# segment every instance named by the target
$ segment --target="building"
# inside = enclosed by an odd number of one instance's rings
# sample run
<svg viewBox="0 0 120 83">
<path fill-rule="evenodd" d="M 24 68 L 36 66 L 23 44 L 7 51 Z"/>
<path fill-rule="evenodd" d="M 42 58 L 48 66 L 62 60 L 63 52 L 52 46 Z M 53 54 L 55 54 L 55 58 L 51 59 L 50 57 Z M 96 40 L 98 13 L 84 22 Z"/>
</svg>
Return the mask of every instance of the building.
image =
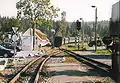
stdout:
<svg viewBox="0 0 120 83">
<path fill-rule="evenodd" d="M 33 30 L 34 29 L 30 28 L 22 35 L 21 40 L 22 38 L 22 50 L 33 50 Z M 50 44 L 49 39 L 48 40 L 47 35 L 40 31 L 41 30 L 35 29 L 35 49 L 39 48 L 40 46 L 44 46 L 48 44 Z"/>
</svg>

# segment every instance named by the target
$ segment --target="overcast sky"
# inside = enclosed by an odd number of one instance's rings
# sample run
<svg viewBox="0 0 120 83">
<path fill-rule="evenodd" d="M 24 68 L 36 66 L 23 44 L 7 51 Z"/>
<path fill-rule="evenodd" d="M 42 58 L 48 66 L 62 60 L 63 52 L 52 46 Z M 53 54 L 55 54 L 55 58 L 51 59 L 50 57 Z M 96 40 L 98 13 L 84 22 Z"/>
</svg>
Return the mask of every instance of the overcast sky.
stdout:
<svg viewBox="0 0 120 83">
<path fill-rule="evenodd" d="M 51 1 L 54 6 L 55 4 L 55 6 L 60 8 L 61 12 L 64 11 L 66 11 L 66 20 L 68 21 L 72 21 L 76 20 L 80 18 L 82 18 L 86 21 L 93 21 L 95 18 L 95 9 L 91 7 L 91 5 L 95 5 L 97 7 L 98 11 L 98 20 L 109 20 L 109 19 L 111 15 L 111 10 L 112 4 L 113 4 L 119 1 L 120 0 L 53 0 Z M 3 16 L 16 16 L 16 10 L 17 12 L 16 6 L 16 2 L 20 0 L 0 0 L 0 15 Z M 60 20 L 60 17 L 59 18 Z"/>
</svg>

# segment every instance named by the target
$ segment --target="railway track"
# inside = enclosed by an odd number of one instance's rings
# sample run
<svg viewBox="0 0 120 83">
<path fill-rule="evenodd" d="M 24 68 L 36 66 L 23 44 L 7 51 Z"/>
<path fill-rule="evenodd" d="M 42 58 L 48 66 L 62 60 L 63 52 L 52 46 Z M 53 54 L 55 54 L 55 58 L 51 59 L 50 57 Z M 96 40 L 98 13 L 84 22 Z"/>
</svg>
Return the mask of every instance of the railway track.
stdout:
<svg viewBox="0 0 120 83">
<path fill-rule="evenodd" d="M 111 71 L 111 66 L 108 65 L 94 60 L 92 59 L 81 55 L 73 52 L 69 50 L 63 49 L 59 49 L 61 50 L 73 57 L 77 60 L 92 67 L 99 70 L 100 71 L 104 72 L 106 75 L 109 75 Z"/>
<path fill-rule="evenodd" d="M 36 58 L 32 60 L 19 71 L 7 82 L 10 83 L 21 83 L 21 81 L 24 82 L 25 81 L 26 82 L 27 81 L 29 83 L 37 83 L 41 80 L 39 80 L 40 76 L 40 72 L 42 71 L 43 66 L 46 62 L 47 60 L 51 58 L 51 56 L 54 56 L 60 53 L 61 52 L 53 52 L 55 53 L 51 53 L 50 55 L 44 55 L 40 57 Z"/>
<path fill-rule="evenodd" d="M 43 71 L 42 68 L 43 70 L 43 66 L 47 61 L 48 60 L 52 57 L 58 55 L 56 54 L 61 54 L 59 53 L 64 52 L 68 54 L 76 59 L 81 62 L 88 65 L 89 66 L 95 68 L 93 69 L 98 69 L 103 72 L 104 72 L 104 74 L 108 76 L 110 72 L 111 68 L 111 66 L 109 66 L 100 62 L 94 60 L 90 58 L 83 56 L 82 56 L 79 54 L 77 54 L 69 50 L 63 49 L 59 49 L 62 51 L 60 52 L 56 52 L 52 53 L 49 55 L 47 55 L 36 58 L 31 61 L 26 65 L 17 73 L 7 82 L 10 83 L 22 83 L 20 82 L 24 83 L 22 82 L 27 83 L 25 82 L 30 83 L 40 83 L 42 78 L 42 75 L 41 75 Z"/>
</svg>

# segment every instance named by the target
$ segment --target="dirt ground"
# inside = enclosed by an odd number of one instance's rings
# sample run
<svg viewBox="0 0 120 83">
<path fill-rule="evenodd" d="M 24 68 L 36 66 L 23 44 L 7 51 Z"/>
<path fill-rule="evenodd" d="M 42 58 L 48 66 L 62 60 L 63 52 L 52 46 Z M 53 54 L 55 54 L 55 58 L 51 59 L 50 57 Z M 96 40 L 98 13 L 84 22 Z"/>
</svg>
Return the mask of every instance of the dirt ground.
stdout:
<svg viewBox="0 0 120 83">
<path fill-rule="evenodd" d="M 87 65 L 80 63 L 81 64 L 73 63 L 66 63 L 58 62 L 60 63 L 55 62 L 53 63 L 52 63 L 45 65 L 47 66 L 47 70 L 49 73 L 48 72 L 49 79 L 48 77 L 47 82 L 42 82 L 45 83 L 115 83 L 112 79 L 108 77 L 102 76 L 92 68 L 87 66 Z M 51 60 L 54 61 L 55 61 L 55 59 Z"/>
</svg>

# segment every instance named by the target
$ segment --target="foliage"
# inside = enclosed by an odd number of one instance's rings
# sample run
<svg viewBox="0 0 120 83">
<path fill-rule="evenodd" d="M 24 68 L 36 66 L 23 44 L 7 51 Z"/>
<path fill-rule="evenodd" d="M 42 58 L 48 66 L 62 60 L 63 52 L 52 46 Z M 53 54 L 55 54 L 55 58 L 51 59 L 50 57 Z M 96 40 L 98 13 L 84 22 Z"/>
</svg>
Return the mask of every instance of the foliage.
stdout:
<svg viewBox="0 0 120 83">
<path fill-rule="evenodd" d="M 68 22 L 65 20 L 61 20 L 59 21 L 54 21 L 53 26 L 55 30 L 55 36 L 59 36 L 66 37 L 69 35 L 69 29 Z"/>
<path fill-rule="evenodd" d="M 53 26 L 55 30 L 55 35 L 57 35 L 59 31 L 60 27 L 60 21 L 57 21 L 53 23 Z"/>
<path fill-rule="evenodd" d="M 33 27 L 32 26 L 30 19 L 25 18 L 21 18 L 21 20 L 20 31 L 24 32 L 28 29 Z"/>
<path fill-rule="evenodd" d="M 70 26 L 69 33 L 70 31 L 70 36 L 74 37 L 78 35 L 78 30 L 76 29 L 77 27 L 76 26 L 76 22 L 72 22 L 71 24 L 70 22 Z"/>
<path fill-rule="evenodd" d="M 14 18 L 10 18 L 9 21 L 9 27 L 19 27 L 20 25 L 20 21 L 19 20 Z"/>
<path fill-rule="evenodd" d="M 0 33 L 1 37 L 0 35 L 0 40 L 3 40 L 3 35 L 5 35 L 7 33 L 11 32 L 12 34 L 13 29 L 12 31 L 12 27 L 16 27 L 20 26 L 20 23 L 18 19 L 11 17 L 13 18 L 5 17 L 0 17 Z"/>
<path fill-rule="evenodd" d="M 68 26 L 68 22 L 66 21 L 66 18 L 65 18 L 66 12 L 64 11 L 61 14 L 62 17 L 61 17 L 61 20 L 60 21 L 57 21 L 56 22 L 54 20 L 53 26 L 55 30 L 55 34 L 56 36 L 62 36 L 62 37 L 65 37 L 68 36 L 69 33 L 69 26 Z M 65 13 L 63 14 L 63 13 Z M 65 15 L 64 14 L 65 14 Z"/>
<path fill-rule="evenodd" d="M 101 54 L 111 54 L 113 52 L 110 50 L 98 50 L 94 53 Z"/>
<path fill-rule="evenodd" d="M 109 35 L 109 22 L 107 21 L 100 21 L 102 22 L 98 22 L 98 26 L 97 31 L 100 36 L 100 37 L 104 38 L 102 37 L 107 36 Z"/>
<path fill-rule="evenodd" d="M 63 48 L 74 51 L 78 51 L 78 45 L 72 44 L 66 44 L 68 45 L 63 45 L 62 48 Z M 84 44 L 83 49 L 81 44 L 80 43 L 79 47 L 80 45 L 80 50 L 87 50 L 87 48 Z"/>
<path fill-rule="evenodd" d="M 109 35 L 109 21 L 98 21 L 97 24 L 97 34 L 101 37 L 99 38 L 103 38 L 105 36 Z M 93 37 L 94 36 L 93 32 L 95 32 L 94 26 L 94 22 L 90 21 L 89 22 L 85 22 L 83 23 L 83 27 L 82 27 L 84 31 L 84 36 Z M 76 23 L 74 22 L 70 22 L 68 23 L 70 26 L 70 36 L 75 36 L 73 37 L 77 36 L 77 34 Z M 81 32 L 81 30 L 79 31 Z M 81 33 L 81 34 L 82 34 L 83 33 Z"/>
<path fill-rule="evenodd" d="M 0 15 L 0 33 L 1 37 L 0 35 L 0 40 L 3 40 L 3 34 L 7 33 L 8 32 L 12 32 L 12 27 L 15 27 L 20 26 L 20 31 L 25 32 L 28 28 L 32 28 L 33 26 L 31 23 L 31 19 L 29 18 L 23 18 L 23 16 L 20 20 L 20 22 L 18 19 L 11 17 L 13 18 L 5 17 L 1 17 Z M 61 34 L 61 30 L 60 29 L 62 24 L 61 21 L 51 21 L 50 23 L 49 20 L 47 21 L 43 19 L 42 21 L 45 21 L 41 23 L 43 24 L 37 26 L 36 28 L 40 29 L 41 31 L 47 34 L 49 33 L 49 28 L 45 28 L 48 27 L 49 27 L 50 24 L 53 24 L 53 28 L 54 28 L 56 32 L 55 31 L 55 35 Z M 109 21 L 99 21 L 98 23 L 97 32 L 100 36 L 102 39 L 105 35 L 109 35 Z M 75 27 L 74 23 L 74 21 L 72 26 L 72 22 L 66 22 L 67 28 L 66 32 L 69 33 L 70 36 L 75 36 L 73 37 L 77 36 L 77 32 L 78 33 Z M 84 34 L 90 36 L 92 36 L 92 34 L 91 34 L 94 30 L 93 25 L 92 27 L 93 23 L 94 22 L 85 22 L 84 25 Z M 49 23 L 48 25 L 47 22 L 49 22 Z M 68 31 L 70 32 L 67 32 Z"/>
<path fill-rule="evenodd" d="M 60 10 L 57 8 L 53 8 L 55 7 L 51 5 L 50 0 L 19 0 L 21 1 L 17 2 L 16 6 L 18 10 L 17 17 L 17 18 L 21 19 L 23 17 L 29 19 L 32 25 L 36 25 L 35 24 L 42 26 L 45 25 L 46 26 L 47 24 L 47 27 L 52 27 L 52 19 L 57 17 L 58 16 L 57 12 Z"/>
<path fill-rule="evenodd" d="M 62 37 L 65 37 L 66 35 L 67 24 L 66 20 L 62 19 L 60 22 L 60 27 L 59 31 L 61 32 Z"/>
</svg>

